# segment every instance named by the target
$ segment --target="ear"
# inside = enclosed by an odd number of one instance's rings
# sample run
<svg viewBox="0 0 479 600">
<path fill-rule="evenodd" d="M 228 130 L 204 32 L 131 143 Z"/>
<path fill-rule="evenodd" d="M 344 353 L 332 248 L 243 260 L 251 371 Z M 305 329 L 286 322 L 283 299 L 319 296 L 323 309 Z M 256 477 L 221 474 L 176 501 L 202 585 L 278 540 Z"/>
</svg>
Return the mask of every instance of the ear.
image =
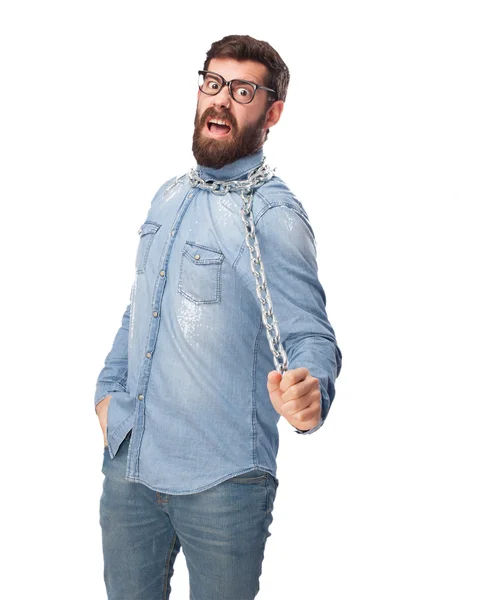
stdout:
<svg viewBox="0 0 479 600">
<path fill-rule="evenodd" d="M 284 108 L 284 101 L 279 100 L 274 102 L 268 110 L 266 117 L 266 120 L 263 126 L 266 129 L 271 127 L 275 125 L 279 120 L 281 116 L 282 112 Z"/>
</svg>

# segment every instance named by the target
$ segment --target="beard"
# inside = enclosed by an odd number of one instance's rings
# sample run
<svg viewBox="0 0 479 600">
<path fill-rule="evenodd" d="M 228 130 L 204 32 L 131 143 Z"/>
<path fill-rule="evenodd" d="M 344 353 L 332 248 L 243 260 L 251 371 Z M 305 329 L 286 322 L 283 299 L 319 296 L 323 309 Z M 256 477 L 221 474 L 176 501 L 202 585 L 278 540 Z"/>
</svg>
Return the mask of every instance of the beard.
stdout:
<svg viewBox="0 0 479 600">
<path fill-rule="evenodd" d="M 260 149 L 264 142 L 264 130 L 262 126 L 265 121 L 267 109 L 255 122 L 245 125 L 242 130 L 238 130 L 237 122 L 234 116 L 225 111 L 218 113 L 211 107 L 206 109 L 199 118 L 197 107 L 194 124 L 193 144 L 192 148 L 194 157 L 199 165 L 218 169 L 243 157 L 254 153 Z M 231 125 L 231 130 L 226 139 L 218 139 L 206 137 L 202 131 L 209 116 L 228 121 Z"/>
</svg>

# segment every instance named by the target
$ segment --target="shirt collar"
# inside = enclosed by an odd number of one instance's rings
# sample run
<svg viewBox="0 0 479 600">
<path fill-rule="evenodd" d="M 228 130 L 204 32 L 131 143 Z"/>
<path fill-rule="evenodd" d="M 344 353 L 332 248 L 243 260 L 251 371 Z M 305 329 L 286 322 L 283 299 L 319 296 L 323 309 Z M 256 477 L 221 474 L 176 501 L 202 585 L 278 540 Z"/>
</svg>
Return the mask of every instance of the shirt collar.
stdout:
<svg viewBox="0 0 479 600">
<path fill-rule="evenodd" d="M 203 180 L 224 181 L 242 179 L 246 179 L 248 172 L 260 165 L 264 157 L 263 150 L 263 146 L 259 150 L 252 154 L 244 156 L 237 160 L 218 169 L 202 166 L 197 163 L 196 169 Z"/>
</svg>

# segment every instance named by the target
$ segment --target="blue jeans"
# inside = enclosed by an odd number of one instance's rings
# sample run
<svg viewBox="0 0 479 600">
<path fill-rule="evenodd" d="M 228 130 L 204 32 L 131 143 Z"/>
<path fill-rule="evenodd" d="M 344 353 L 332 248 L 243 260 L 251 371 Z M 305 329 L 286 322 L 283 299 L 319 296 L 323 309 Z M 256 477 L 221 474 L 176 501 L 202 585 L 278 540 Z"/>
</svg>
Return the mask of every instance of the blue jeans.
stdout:
<svg viewBox="0 0 479 600">
<path fill-rule="evenodd" d="M 198 493 L 183 495 L 171 495 L 157 492 L 140 483 L 129 482 L 124 478 L 130 436 L 123 440 L 113 461 L 105 446 L 102 470 L 105 477 L 100 502 L 100 516 L 104 562 L 104 578 L 109 600 L 164 600 L 170 597 L 172 576 L 175 558 L 182 546 L 189 574 L 190 600 L 253 600 L 258 592 L 265 546 L 272 520 L 273 506 L 279 481 L 270 474 L 257 470 L 233 477 L 213 487 Z"/>
</svg>

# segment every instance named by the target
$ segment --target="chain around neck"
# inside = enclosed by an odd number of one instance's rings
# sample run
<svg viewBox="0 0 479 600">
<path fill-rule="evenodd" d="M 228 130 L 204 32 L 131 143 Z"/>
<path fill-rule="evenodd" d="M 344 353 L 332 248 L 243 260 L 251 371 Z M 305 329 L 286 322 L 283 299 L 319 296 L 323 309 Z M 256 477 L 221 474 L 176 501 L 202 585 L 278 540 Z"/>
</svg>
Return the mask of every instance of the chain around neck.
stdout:
<svg viewBox="0 0 479 600">
<path fill-rule="evenodd" d="M 272 168 L 265 164 L 265 157 L 263 157 L 260 165 L 248 172 L 247 178 L 240 180 L 220 180 L 209 182 L 205 181 L 199 174 L 198 169 L 190 169 L 188 174 L 191 186 L 209 190 L 214 193 L 220 195 L 224 195 L 233 190 L 251 190 L 262 185 L 274 175 L 275 168 Z"/>
<path fill-rule="evenodd" d="M 264 163 L 264 156 L 261 165 L 249 171 L 246 179 L 240 180 L 213 181 L 208 183 L 201 177 L 196 169 L 190 169 L 189 174 L 190 183 L 192 187 L 198 187 L 209 190 L 215 194 L 224 195 L 233 190 L 238 190 L 243 200 L 243 206 L 240 212 L 245 228 L 245 240 L 250 252 L 250 264 L 255 280 L 256 291 L 260 304 L 262 318 L 275 367 L 282 375 L 288 368 L 288 358 L 281 342 L 278 324 L 273 311 L 272 301 L 266 281 L 266 277 L 255 230 L 254 220 L 251 208 L 255 188 L 261 186 L 274 175 L 275 168 L 270 167 Z"/>
</svg>

